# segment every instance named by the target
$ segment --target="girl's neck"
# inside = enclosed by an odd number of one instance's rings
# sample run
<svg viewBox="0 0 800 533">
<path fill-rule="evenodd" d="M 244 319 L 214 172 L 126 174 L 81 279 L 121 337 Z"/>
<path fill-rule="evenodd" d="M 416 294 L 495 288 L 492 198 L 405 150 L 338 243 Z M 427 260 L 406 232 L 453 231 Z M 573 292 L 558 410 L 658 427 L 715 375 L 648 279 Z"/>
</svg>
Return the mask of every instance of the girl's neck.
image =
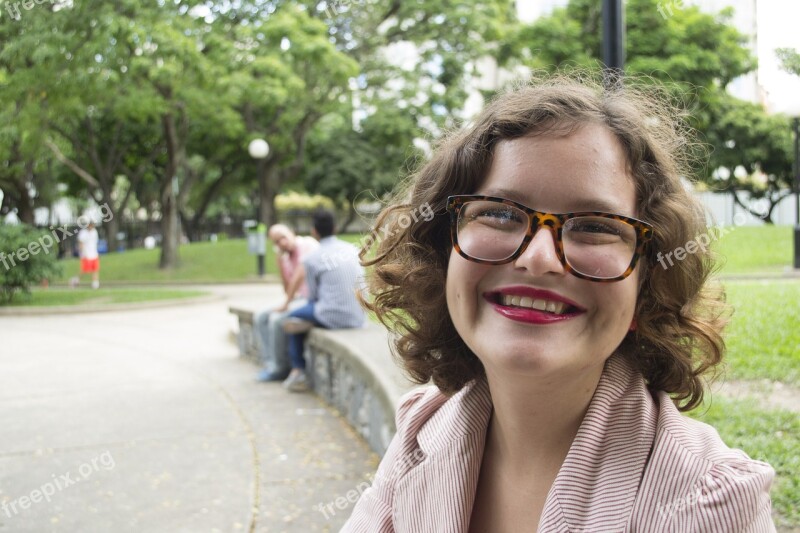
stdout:
<svg viewBox="0 0 800 533">
<path fill-rule="evenodd" d="M 603 366 L 599 365 L 566 381 L 562 379 L 531 379 L 518 376 L 499 376 L 487 370 L 487 377 L 494 407 L 487 434 L 487 448 L 505 463 L 522 472 L 536 469 L 537 464 L 557 462 L 562 463 L 583 420 L 599 381 Z"/>
</svg>

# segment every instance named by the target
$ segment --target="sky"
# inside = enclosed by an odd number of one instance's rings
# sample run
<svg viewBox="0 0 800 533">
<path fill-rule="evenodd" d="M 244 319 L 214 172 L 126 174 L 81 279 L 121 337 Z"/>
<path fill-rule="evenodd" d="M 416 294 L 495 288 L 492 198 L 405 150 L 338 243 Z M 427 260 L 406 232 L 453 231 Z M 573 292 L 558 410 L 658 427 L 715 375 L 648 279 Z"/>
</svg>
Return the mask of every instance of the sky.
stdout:
<svg viewBox="0 0 800 533">
<path fill-rule="evenodd" d="M 774 52 L 775 48 L 788 47 L 800 51 L 800 1 L 796 0 L 683 0 L 682 5 L 700 5 L 703 10 L 718 10 L 726 5 L 731 5 L 740 9 L 744 6 L 756 5 L 758 36 L 757 44 L 759 65 L 758 74 L 759 82 L 765 91 L 766 101 L 769 110 L 775 112 L 789 112 L 800 115 L 800 77 L 791 75 L 782 70 Z M 530 21 L 541 15 L 546 13 L 556 6 L 566 4 L 566 0 L 517 0 L 518 13 L 522 20 Z M 736 21 L 743 22 L 740 31 L 748 33 L 752 31 L 751 24 L 742 21 L 743 17 L 738 17 Z M 662 0 L 666 4 L 670 2 L 680 3 L 682 0 Z"/>
<path fill-rule="evenodd" d="M 767 92 L 768 105 L 772 111 L 787 111 L 792 107 L 795 114 L 800 115 L 800 77 L 791 75 L 780 69 L 779 62 L 774 53 L 775 48 L 788 47 L 800 51 L 800 2 L 796 0 L 757 0 L 758 18 L 759 80 Z"/>
</svg>

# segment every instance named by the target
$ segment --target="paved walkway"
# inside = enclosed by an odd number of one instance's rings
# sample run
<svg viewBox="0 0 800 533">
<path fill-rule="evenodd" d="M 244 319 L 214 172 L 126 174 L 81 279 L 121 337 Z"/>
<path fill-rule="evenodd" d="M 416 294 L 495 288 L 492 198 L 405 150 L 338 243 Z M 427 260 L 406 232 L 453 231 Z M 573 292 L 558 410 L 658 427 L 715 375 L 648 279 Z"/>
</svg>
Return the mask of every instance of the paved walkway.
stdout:
<svg viewBox="0 0 800 533">
<path fill-rule="evenodd" d="M 256 384 L 256 367 L 240 360 L 229 336 L 232 323 L 226 307 L 276 301 L 280 288 L 263 285 L 210 287 L 227 298 L 213 302 L 147 310 L 32 317 L 0 317 L 0 532 L 233 532 L 237 531 L 290 532 L 339 531 L 352 506 L 323 513 L 316 508 L 345 496 L 373 473 L 378 459 L 349 427 L 313 394 L 289 394 L 278 384 Z"/>
</svg>

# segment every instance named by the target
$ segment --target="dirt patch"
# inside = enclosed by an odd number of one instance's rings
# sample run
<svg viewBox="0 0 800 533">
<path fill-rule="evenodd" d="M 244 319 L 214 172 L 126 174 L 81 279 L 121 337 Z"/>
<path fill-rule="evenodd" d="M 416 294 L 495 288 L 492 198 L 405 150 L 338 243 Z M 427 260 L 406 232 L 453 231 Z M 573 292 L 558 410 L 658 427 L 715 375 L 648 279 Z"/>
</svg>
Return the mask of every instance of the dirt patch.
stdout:
<svg viewBox="0 0 800 533">
<path fill-rule="evenodd" d="M 767 380 L 758 380 L 756 381 L 731 381 L 714 383 L 711 387 L 712 394 L 719 394 L 733 399 L 742 400 L 755 398 L 767 407 L 787 410 L 800 413 L 800 389 L 778 382 Z"/>
</svg>

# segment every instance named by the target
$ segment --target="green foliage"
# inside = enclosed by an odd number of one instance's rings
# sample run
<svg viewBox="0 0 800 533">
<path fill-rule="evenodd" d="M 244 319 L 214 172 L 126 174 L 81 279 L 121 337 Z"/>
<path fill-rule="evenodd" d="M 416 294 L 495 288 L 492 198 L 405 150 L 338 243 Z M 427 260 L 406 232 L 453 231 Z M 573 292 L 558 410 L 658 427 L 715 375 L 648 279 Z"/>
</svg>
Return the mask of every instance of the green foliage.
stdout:
<svg viewBox="0 0 800 533">
<path fill-rule="evenodd" d="M 781 48 L 776 50 L 777 56 L 781 61 L 783 68 L 788 72 L 800 76 L 800 53 L 796 50 L 788 48 Z"/>
<path fill-rule="evenodd" d="M 695 6 L 680 7 L 675 5 L 669 17 L 664 17 L 659 13 L 660 0 L 631 0 L 626 3 L 626 72 L 648 75 L 663 82 L 679 84 L 699 90 L 697 97 L 703 102 L 702 90 L 714 91 L 725 87 L 733 79 L 754 69 L 756 65 L 755 60 L 744 46 L 748 40 L 730 24 L 733 14 L 732 10 L 723 10 L 715 16 L 703 13 Z M 517 50 L 529 66 L 551 70 L 569 64 L 596 67 L 602 59 L 602 15 L 599 3 L 592 0 L 572 0 L 564 8 L 557 8 L 548 16 L 540 18 L 519 30 L 519 34 L 513 39 Z"/>
<path fill-rule="evenodd" d="M 698 178 L 716 191 L 747 191 L 753 200 L 764 198 L 769 201 L 768 223 L 773 209 L 787 195 L 791 176 L 790 129 L 784 117 L 768 115 L 762 107 L 738 100 L 726 93 L 726 88 L 732 80 L 755 69 L 756 61 L 747 45 L 749 40 L 732 25 L 733 10 L 729 8 L 714 14 L 703 13 L 698 7 L 654 0 L 631 0 L 626 3 L 626 73 L 664 85 L 688 110 L 688 122 L 701 133 L 702 140 L 709 144 L 710 162 L 696 169 Z M 549 70 L 570 65 L 599 69 L 602 49 L 602 15 L 599 3 L 592 0 L 571 0 L 567 5 L 519 30 L 505 53 L 521 57 L 523 63 L 534 68 Z M 727 170 L 727 179 L 718 179 L 721 166 Z M 745 174 L 733 171 L 738 167 L 745 168 Z M 750 205 L 740 201 L 743 208 L 750 210 Z M 789 51 L 783 54 L 791 62 Z"/>
<path fill-rule="evenodd" d="M 18 292 L 30 293 L 30 286 L 45 280 L 51 279 L 62 274 L 56 258 L 57 244 L 51 233 L 41 231 L 23 224 L 17 225 L 0 224 L 0 303 L 4 304 L 12 301 Z"/>
<path fill-rule="evenodd" d="M 333 210 L 335 206 L 332 200 L 328 197 L 317 195 L 312 196 L 296 192 L 292 191 L 276 196 L 276 206 L 279 211 L 284 212 L 294 210 L 311 211 L 318 208 Z"/>
<path fill-rule="evenodd" d="M 417 128 L 412 118 L 400 110 L 386 108 L 361 122 L 358 130 L 353 129 L 349 117 L 336 115 L 327 117 L 319 125 L 309 142 L 309 162 L 303 175 L 307 190 L 335 199 L 337 203 L 350 209 L 351 219 L 354 214 L 354 204 L 360 201 L 371 201 L 376 198 L 381 198 L 395 187 L 399 180 L 422 154 L 414 148 L 413 143 Z"/>
<path fill-rule="evenodd" d="M 346 163 L 334 153 L 309 152 L 311 134 L 322 117 L 359 115 L 364 120 L 356 135 L 363 144 L 362 160 L 349 161 L 370 170 L 358 176 L 358 189 L 384 190 L 394 183 L 412 139 L 456 122 L 478 59 L 495 53 L 515 21 L 513 0 L 400 2 L 338 3 L 286 0 L 225 3 L 190 0 L 151 3 L 90 0 L 53 7 L 48 2 L 22 14 L 21 21 L 0 16 L 0 186 L 7 193 L 1 211 L 16 210 L 21 219 L 32 221 L 34 208 L 49 205 L 60 191 L 84 201 L 107 203 L 118 217 L 109 226 L 113 248 L 114 225 L 141 209 L 152 219 L 172 220 L 176 209 L 190 238 L 205 216 L 251 213 L 260 205 L 264 221 L 273 216 L 275 195 L 288 183 L 293 188 L 306 185 L 303 167 L 319 157 L 327 163 L 338 159 L 343 178 Z M 258 168 L 246 152 L 248 141 L 257 136 L 269 140 L 270 155 Z M 177 242 L 175 226 L 163 225 L 164 243 Z M 396 51 L 416 50 L 409 62 L 396 62 Z M 322 127 L 322 137 L 332 132 Z"/>
</svg>

